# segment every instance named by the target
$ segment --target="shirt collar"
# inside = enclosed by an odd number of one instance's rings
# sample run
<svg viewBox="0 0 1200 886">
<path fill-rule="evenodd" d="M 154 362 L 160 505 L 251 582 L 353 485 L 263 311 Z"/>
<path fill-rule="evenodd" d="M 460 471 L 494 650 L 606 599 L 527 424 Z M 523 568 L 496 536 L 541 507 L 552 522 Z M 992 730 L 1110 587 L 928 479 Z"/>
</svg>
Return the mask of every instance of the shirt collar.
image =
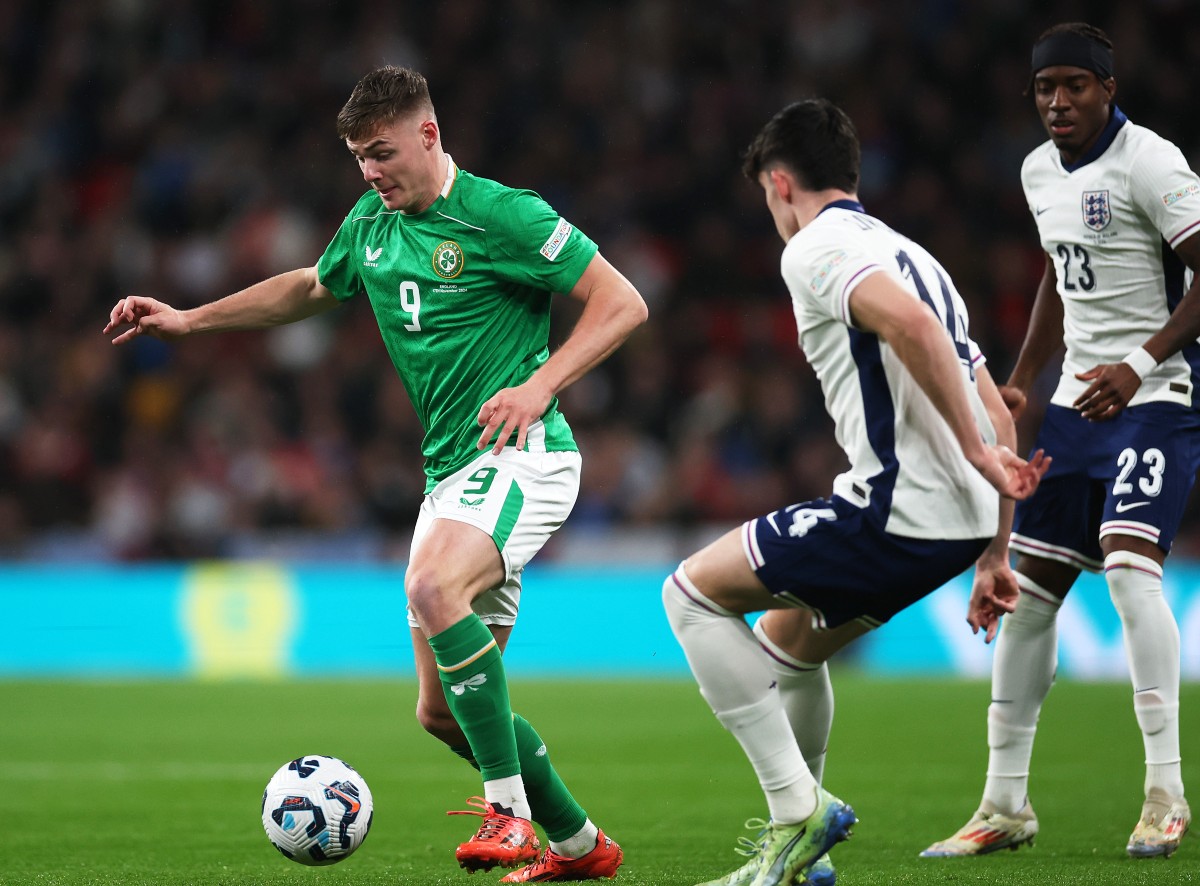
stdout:
<svg viewBox="0 0 1200 886">
<path fill-rule="evenodd" d="M 451 155 L 446 154 L 447 162 L 447 169 L 446 178 L 439 195 L 444 198 L 448 196 L 457 177 L 458 169 Z"/>
<path fill-rule="evenodd" d="M 1115 104 L 1110 119 L 1095 143 L 1080 160 L 1073 164 L 1061 163 L 1066 172 L 1074 172 L 1099 158 L 1112 144 L 1123 125 L 1128 122 L 1128 118 Z"/>
<path fill-rule="evenodd" d="M 861 203 L 855 200 L 849 199 L 839 199 L 826 204 L 818 213 L 818 215 L 829 209 L 844 209 L 865 214 L 865 209 Z"/>
</svg>

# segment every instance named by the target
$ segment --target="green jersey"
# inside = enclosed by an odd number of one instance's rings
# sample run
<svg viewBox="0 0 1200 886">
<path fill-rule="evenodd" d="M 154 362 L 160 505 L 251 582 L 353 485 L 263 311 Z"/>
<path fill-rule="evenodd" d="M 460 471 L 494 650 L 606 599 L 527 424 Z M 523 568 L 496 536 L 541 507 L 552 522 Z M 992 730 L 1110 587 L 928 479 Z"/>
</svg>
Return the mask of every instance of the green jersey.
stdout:
<svg viewBox="0 0 1200 886">
<path fill-rule="evenodd" d="M 496 391 L 523 383 L 547 360 L 551 295 L 571 291 L 598 250 L 596 244 L 562 218 L 535 192 L 513 189 L 457 169 L 450 159 L 450 173 L 439 197 L 424 212 L 408 215 L 385 208 L 375 190 L 361 196 L 317 264 L 319 281 L 341 301 L 365 292 L 372 305 L 385 345 L 425 430 L 423 448 L 428 490 L 478 456 L 478 410 Z M 542 418 L 546 451 L 576 450 L 576 444 L 554 398 Z"/>
</svg>

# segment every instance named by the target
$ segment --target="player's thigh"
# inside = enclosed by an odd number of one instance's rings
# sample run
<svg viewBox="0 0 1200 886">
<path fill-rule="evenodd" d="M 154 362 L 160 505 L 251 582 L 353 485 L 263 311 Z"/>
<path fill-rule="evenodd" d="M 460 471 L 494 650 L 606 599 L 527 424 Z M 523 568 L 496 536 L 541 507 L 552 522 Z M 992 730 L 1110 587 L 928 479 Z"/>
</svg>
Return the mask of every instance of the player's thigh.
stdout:
<svg viewBox="0 0 1200 886">
<path fill-rule="evenodd" d="M 440 632 L 469 613 L 472 601 L 489 589 L 503 583 L 505 575 L 503 562 L 490 536 L 474 525 L 449 519 L 438 518 L 433 521 L 420 543 L 414 547 L 405 578 L 405 589 L 410 609 L 423 629 L 430 635 Z"/>
<path fill-rule="evenodd" d="M 870 626 L 858 621 L 851 621 L 834 628 L 819 630 L 814 626 L 812 613 L 807 610 L 777 610 L 766 612 L 760 620 L 760 626 L 770 640 L 796 659 L 807 664 L 820 664 L 854 640 L 871 630 Z"/>
<path fill-rule="evenodd" d="M 754 574 L 745 554 L 742 539 L 744 526 L 728 532 L 686 560 L 683 566 L 689 579 L 702 594 L 713 602 L 733 612 L 746 613 L 759 611 L 781 605 Z"/>
<path fill-rule="evenodd" d="M 1081 571 L 1078 567 L 1054 559 L 1022 554 L 1016 559 L 1015 571 L 1060 600 L 1067 595 Z"/>
<path fill-rule="evenodd" d="M 439 585 L 459 587 L 471 598 L 503 581 L 505 572 L 503 561 L 492 539 L 485 531 L 474 525 L 446 518 L 439 517 L 434 519 L 421 541 L 412 551 L 407 576 L 411 581 L 427 575 L 436 580 Z"/>
<path fill-rule="evenodd" d="M 1125 551 L 1138 554 L 1154 561 L 1160 566 L 1165 564 L 1167 553 L 1158 544 L 1139 537 L 1118 533 L 1113 533 L 1102 537 L 1101 546 L 1106 558 L 1111 554 L 1117 551 Z"/>
<path fill-rule="evenodd" d="M 424 500 L 414 533 L 410 561 L 425 569 L 444 569 L 436 576 L 460 583 L 475 613 L 488 625 L 513 625 L 520 601 L 522 570 L 569 515 L 578 494 L 581 458 L 577 452 L 521 452 L 510 447 L 499 454 L 488 452 L 437 485 Z M 479 534 L 467 533 L 473 540 L 488 539 L 474 548 L 479 559 L 463 565 L 469 568 L 486 561 L 486 573 L 452 577 L 454 550 L 446 550 L 445 540 L 455 537 L 455 525 L 475 528 Z M 418 623 L 410 608 L 410 626 Z M 426 543 L 436 533 L 435 545 Z"/>
</svg>

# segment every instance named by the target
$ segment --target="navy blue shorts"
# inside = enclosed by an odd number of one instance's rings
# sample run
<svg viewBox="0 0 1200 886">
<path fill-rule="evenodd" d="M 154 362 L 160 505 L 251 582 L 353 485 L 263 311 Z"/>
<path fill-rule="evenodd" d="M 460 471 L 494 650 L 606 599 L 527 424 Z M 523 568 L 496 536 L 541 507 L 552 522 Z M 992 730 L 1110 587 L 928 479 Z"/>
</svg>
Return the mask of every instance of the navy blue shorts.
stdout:
<svg viewBox="0 0 1200 886">
<path fill-rule="evenodd" d="M 1089 422 L 1073 409 L 1049 405 L 1035 445 L 1054 459 L 1034 496 L 1017 505 L 1011 548 L 1020 553 L 1050 559 L 1096 573 L 1104 566 L 1100 538 L 1118 533 L 1148 540 L 1169 551 L 1183 514 L 1200 460 L 1200 412 L 1172 403 L 1150 403 L 1125 409 L 1109 422 Z"/>
<path fill-rule="evenodd" d="M 915 539 L 886 533 L 880 514 L 836 497 L 792 505 L 742 525 L 743 546 L 752 569 L 770 592 L 793 605 L 812 610 L 817 628 L 831 628 L 858 619 L 873 628 L 970 568 L 992 539 L 946 540 Z"/>
</svg>

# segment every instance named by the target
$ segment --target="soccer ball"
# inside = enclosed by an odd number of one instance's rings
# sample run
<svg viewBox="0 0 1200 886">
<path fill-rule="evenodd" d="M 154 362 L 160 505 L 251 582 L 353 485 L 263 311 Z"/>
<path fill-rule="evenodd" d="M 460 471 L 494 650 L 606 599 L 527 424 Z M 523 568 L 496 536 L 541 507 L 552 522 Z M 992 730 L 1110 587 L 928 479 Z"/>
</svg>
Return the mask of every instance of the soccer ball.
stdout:
<svg viewBox="0 0 1200 886">
<path fill-rule="evenodd" d="M 337 758 L 321 755 L 298 757 L 284 765 L 272 776 L 263 793 L 262 806 L 262 822 L 269 840 L 285 857 L 306 865 L 329 865 L 342 860 L 354 852 L 365 839 L 372 823 L 373 803 L 371 792 L 362 777 L 354 768 Z"/>
</svg>

